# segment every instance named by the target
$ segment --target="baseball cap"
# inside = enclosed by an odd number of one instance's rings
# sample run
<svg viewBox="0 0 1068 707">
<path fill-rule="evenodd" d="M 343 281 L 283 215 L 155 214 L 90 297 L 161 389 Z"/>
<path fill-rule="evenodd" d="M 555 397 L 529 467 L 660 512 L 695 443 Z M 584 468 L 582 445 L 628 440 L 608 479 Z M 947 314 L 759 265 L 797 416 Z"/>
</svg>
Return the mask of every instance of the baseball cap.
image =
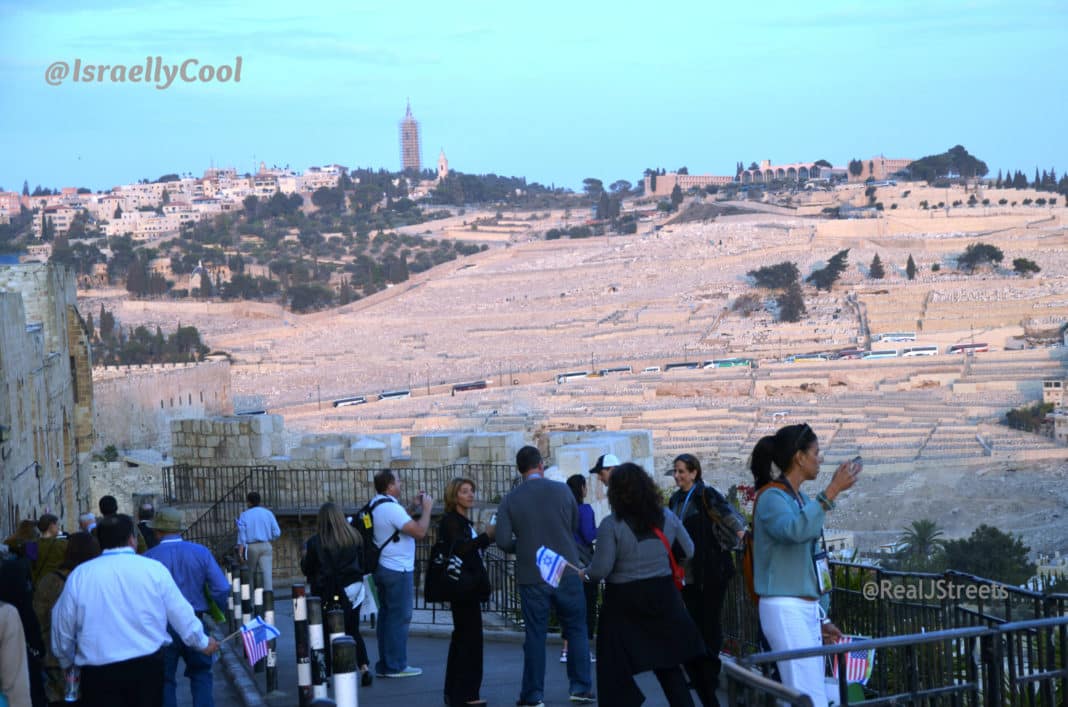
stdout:
<svg viewBox="0 0 1068 707">
<path fill-rule="evenodd" d="M 594 467 L 590 469 L 588 473 L 592 474 L 596 474 L 606 468 L 611 468 L 621 465 L 619 458 L 612 454 L 606 454 L 599 457 Z"/>
</svg>

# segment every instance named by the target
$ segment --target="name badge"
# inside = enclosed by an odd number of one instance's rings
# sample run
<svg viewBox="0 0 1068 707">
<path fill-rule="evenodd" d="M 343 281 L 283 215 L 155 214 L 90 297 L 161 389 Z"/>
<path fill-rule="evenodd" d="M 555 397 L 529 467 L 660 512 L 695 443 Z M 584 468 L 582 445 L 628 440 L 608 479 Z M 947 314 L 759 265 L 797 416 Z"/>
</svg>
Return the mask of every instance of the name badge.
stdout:
<svg viewBox="0 0 1068 707">
<path fill-rule="evenodd" d="M 827 553 L 822 551 L 813 556 L 819 591 L 821 595 L 826 594 L 831 592 L 833 587 L 833 581 Z"/>
</svg>

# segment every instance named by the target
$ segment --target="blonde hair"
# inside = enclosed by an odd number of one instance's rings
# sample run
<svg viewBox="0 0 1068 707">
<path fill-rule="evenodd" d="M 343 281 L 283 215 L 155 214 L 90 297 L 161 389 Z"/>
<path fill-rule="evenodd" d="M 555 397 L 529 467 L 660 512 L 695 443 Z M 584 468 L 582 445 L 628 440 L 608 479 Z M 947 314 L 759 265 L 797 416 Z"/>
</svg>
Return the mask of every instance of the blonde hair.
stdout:
<svg viewBox="0 0 1068 707">
<path fill-rule="evenodd" d="M 320 507 L 317 517 L 317 530 L 323 547 L 331 550 L 361 544 L 361 536 L 347 521 L 344 515 L 335 503 L 327 502 Z"/>
<path fill-rule="evenodd" d="M 444 506 L 446 512 L 452 512 L 456 510 L 458 495 L 463 485 L 467 484 L 471 486 L 473 492 L 478 488 L 472 479 L 464 477 L 453 478 L 447 485 L 444 494 Z"/>
</svg>

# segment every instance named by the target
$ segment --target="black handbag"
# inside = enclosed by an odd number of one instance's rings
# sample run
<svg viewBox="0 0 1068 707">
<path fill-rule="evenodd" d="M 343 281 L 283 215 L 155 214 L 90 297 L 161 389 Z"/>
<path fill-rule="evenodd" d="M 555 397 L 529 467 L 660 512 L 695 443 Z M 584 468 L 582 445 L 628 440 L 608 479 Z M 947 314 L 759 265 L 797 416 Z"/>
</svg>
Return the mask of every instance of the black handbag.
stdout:
<svg viewBox="0 0 1068 707">
<path fill-rule="evenodd" d="M 431 548 L 424 583 L 424 600 L 428 602 L 448 602 L 476 598 L 481 602 L 487 600 L 491 590 L 487 572 L 481 562 L 473 563 L 465 563 L 462 557 L 454 553 L 455 543 L 449 543 L 442 539 L 437 541 Z"/>
</svg>

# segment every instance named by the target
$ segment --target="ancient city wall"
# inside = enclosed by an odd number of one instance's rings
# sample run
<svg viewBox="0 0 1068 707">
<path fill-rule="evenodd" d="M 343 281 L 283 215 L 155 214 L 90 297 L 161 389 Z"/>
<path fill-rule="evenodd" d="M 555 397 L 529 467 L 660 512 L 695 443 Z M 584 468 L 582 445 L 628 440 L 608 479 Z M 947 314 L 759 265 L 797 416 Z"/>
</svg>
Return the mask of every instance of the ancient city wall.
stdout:
<svg viewBox="0 0 1068 707">
<path fill-rule="evenodd" d="M 121 449 L 151 448 L 161 452 L 171 453 L 171 422 L 178 419 L 211 417 L 233 413 L 229 361 L 209 361 L 195 364 L 159 364 L 130 367 L 99 367 L 93 373 L 96 404 L 94 414 L 95 448 L 99 449 L 112 444 Z"/>
</svg>

